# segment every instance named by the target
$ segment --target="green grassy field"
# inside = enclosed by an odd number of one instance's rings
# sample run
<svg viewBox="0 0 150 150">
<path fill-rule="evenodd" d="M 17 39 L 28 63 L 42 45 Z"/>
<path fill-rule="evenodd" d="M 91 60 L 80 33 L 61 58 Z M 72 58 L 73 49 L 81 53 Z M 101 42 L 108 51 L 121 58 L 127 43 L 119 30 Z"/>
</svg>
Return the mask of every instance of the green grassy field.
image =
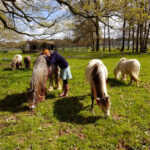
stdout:
<svg viewBox="0 0 150 150">
<path fill-rule="evenodd" d="M 56 90 L 50 93 L 47 93 L 46 100 L 38 105 L 33 111 L 28 111 L 28 103 L 26 100 L 26 89 L 29 85 L 30 80 L 32 73 L 32 69 L 28 70 L 23 67 L 22 69 L 13 71 L 10 68 L 11 59 L 17 52 L 11 52 L 7 53 L 0 53 L 0 150 L 27 150 L 31 149 L 36 150 L 58 150 L 107 150 L 149 150 L 150 146 L 150 54 L 130 54 L 126 52 L 122 54 L 118 52 L 109 54 L 109 53 L 102 54 L 101 52 L 97 53 L 86 53 L 79 56 L 76 53 L 73 57 L 69 54 L 61 54 L 65 56 L 71 67 L 73 79 L 69 80 L 70 90 L 69 97 L 65 98 L 59 98 L 58 95 L 61 91 Z M 110 118 L 105 119 L 101 110 L 99 110 L 96 104 L 94 105 L 95 113 L 90 112 L 91 101 L 90 98 L 90 88 L 88 82 L 85 81 L 85 76 L 84 74 L 86 66 L 89 60 L 95 58 L 100 58 L 106 66 L 108 70 L 108 74 L 107 89 L 111 99 L 112 105 L 110 110 L 111 114 Z M 115 66 L 121 57 L 132 58 L 136 58 L 141 62 L 140 81 L 138 88 L 135 84 L 129 85 L 129 79 L 124 83 L 114 79 L 113 70 Z M 38 54 L 29 54 L 32 58 L 32 63 L 31 67 L 33 67 L 33 63 Z M 23 56 L 28 55 L 23 53 Z"/>
</svg>

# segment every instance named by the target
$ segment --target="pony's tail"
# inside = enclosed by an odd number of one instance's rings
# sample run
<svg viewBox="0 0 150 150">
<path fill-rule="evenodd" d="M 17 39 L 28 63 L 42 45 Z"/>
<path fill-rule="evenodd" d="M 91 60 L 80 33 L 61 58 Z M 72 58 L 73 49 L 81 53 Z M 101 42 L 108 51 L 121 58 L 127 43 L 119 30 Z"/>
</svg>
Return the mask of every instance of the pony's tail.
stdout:
<svg viewBox="0 0 150 150">
<path fill-rule="evenodd" d="M 135 68 L 134 72 L 131 72 L 131 75 L 134 81 L 137 81 L 135 82 L 139 81 L 139 77 L 138 77 L 140 69 L 140 64 L 137 64 Z"/>
<path fill-rule="evenodd" d="M 135 82 L 139 81 L 138 75 L 134 73 L 132 74 L 131 75 L 134 81 L 137 81 Z"/>
<path fill-rule="evenodd" d="M 99 79 L 98 68 L 98 63 L 96 63 L 93 67 L 93 72 L 92 70 L 91 77 L 92 81 L 94 84 L 95 86 L 96 83 L 100 83 L 97 81 L 101 79 Z"/>
<path fill-rule="evenodd" d="M 99 88 L 102 87 L 102 82 L 100 76 L 99 71 L 98 71 L 100 66 L 99 65 L 97 62 L 93 67 L 93 70 L 91 74 L 91 80 L 94 86 L 95 91 L 96 89 L 97 97 L 102 97 L 102 91 L 98 91 L 103 89 Z"/>
</svg>

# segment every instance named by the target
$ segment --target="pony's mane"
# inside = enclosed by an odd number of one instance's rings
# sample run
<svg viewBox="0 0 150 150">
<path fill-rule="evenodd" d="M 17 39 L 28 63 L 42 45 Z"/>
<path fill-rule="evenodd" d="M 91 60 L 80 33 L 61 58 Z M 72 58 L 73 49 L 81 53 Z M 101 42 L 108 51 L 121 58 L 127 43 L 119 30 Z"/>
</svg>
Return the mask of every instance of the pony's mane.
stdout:
<svg viewBox="0 0 150 150">
<path fill-rule="evenodd" d="M 93 66 L 93 70 L 91 74 L 92 82 L 96 91 L 97 95 L 97 97 L 102 98 L 103 96 L 103 92 L 101 86 L 102 88 L 102 80 L 101 75 L 99 71 L 99 67 L 100 65 L 101 64 L 97 63 Z"/>
<path fill-rule="evenodd" d="M 46 81 L 47 75 L 48 74 L 48 70 L 45 58 L 43 57 L 45 56 L 40 55 L 36 60 L 34 64 L 32 76 L 30 84 L 30 89 L 37 93 L 39 90 L 37 89 L 41 89 L 41 91 Z"/>
</svg>

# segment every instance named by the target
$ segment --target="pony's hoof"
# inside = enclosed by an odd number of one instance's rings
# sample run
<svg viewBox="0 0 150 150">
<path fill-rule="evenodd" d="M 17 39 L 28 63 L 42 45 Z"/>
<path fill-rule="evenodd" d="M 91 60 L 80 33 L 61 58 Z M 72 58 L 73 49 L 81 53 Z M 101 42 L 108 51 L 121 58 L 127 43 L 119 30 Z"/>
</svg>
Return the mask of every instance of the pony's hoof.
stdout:
<svg viewBox="0 0 150 150">
<path fill-rule="evenodd" d="M 62 90 L 62 88 L 60 87 L 58 88 L 56 89 L 58 90 Z"/>
<path fill-rule="evenodd" d="M 29 108 L 31 110 L 35 108 L 37 106 L 35 105 L 30 105 Z"/>
<path fill-rule="evenodd" d="M 91 108 L 90 110 L 92 113 L 92 114 L 96 113 L 93 111 L 95 110 Z"/>
<path fill-rule="evenodd" d="M 53 88 L 49 88 L 48 91 L 50 92 L 54 90 Z"/>
</svg>

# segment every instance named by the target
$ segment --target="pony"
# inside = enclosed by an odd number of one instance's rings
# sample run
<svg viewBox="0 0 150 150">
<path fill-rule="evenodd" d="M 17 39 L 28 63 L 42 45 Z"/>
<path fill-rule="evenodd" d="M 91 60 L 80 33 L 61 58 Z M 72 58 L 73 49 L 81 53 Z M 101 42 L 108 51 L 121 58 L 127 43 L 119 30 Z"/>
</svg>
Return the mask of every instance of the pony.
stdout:
<svg viewBox="0 0 150 150">
<path fill-rule="evenodd" d="M 91 109 L 93 112 L 94 99 L 96 99 L 96 102 L 99 108 L 102 109 L 103 112 L 105 116 L 106 117 L 110 116 L 110 110 L 111 102 L 107 92 L 106 82 L 108 74 L 107 68 L 106 67 L 101 60 L 97 59 L 93 59 L 91 60 L 90 60 L 87 66 L 85 71 L 86 79 L 89 81 L 91 89 L 91 101 L 92 99 Z"/>
<path fill-rule="evenodd" d="M 52 64 L 51 66 L 50 64 L 49 70 L 50 68 L 49 79 L 49 86 L 48 91 L 53 91 L 54 90 L 53 85 L 53 77 L 55 79 L 55 83 L 57 87 L 58 90 L 61 90 L 62 89 L 61 85 L 60 72 L 60 68 L 54 64 Z"/>
<path fill-rule="evenodd" d="M 20 54 L 16 54 L 13 58 L 12 60 L 11 67 L 13 71 L 15 68 L 15 66 L 17 70 L 18 69 L 20 68 L 18 67 L 22 67 L 22 56 Z"/>
<path fill-rule="evenodd" d="M 121 74 L 122 74 L 121 80 L 124 81 L 126 81 L 126 78 L 128 74 L 130 77 L 130 82 L 131 84 L 134 80 L 135 81 L 137 86 L 139 79 L 140 78 L 138 78 L 140 70 L 140 62 L 136 59 L 128 59 L 128 60 L 125 58 L 121 58 L 120 60 L 114 69 L 114 74 L 116 79 L 119 79 Z"/>
<path fill-rule="evenodd" d="M 24 63 L 26 68 L 30 69 L 31 56 L 30 58 L 30 56 L 26 56 L 25 58 L 24 56 Z"/>
<path fill-rule="evenodd" d="M 45 94 L 46 86 L 46 82 L 48 77 L 49 71 L 46 61 L 45 57 L 44 55 L 40 55 L 36 60 L 34 64 L 33 69 L 32 75 L 30 83 L 30 88 L 27 89 L 27 98 L 30 104 L 30 107 L 28 108 L 32 109 L 35 108 L 36 104 L 40 102 L 45 100 Z"/>
</svg>

